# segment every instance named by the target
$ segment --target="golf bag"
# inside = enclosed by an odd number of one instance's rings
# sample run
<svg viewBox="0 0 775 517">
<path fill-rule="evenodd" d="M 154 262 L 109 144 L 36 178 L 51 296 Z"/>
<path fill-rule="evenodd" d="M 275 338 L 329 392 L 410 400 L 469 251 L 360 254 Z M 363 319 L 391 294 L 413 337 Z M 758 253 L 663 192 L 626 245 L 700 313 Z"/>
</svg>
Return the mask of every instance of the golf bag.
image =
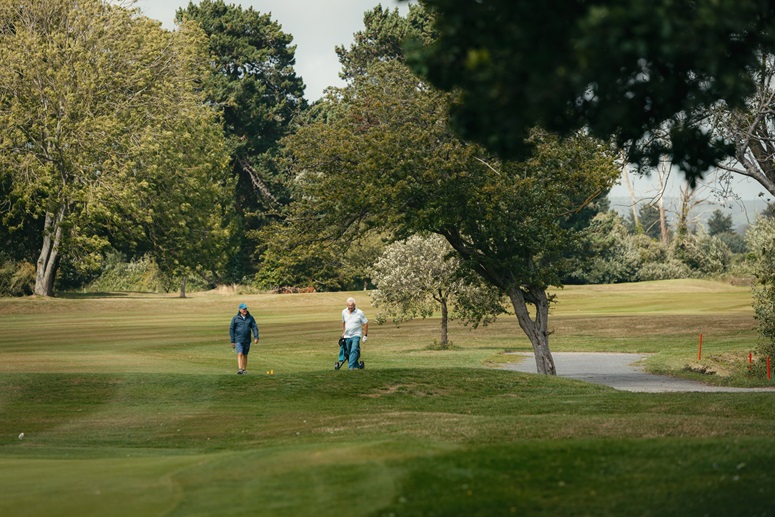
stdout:
<svg viewBox="0 0 775 517">
<path fill-rule="evenodd" d="M 334 368 L 335 370 L 339 370 L 345 363 L 349 364 L 350 348 L 347 343 L 347 339 L 341 336 L 338 342 L 340 349 L 339 353 L 339 357 L 337 361 L 335 361 Z M 355 368 L 360 369 L 365 369 L 365 362 L 360 360 L 360 347 L 358 351 L 358 356 L 356 360 L 357 364 L 356 364 Z"/>
</svg>

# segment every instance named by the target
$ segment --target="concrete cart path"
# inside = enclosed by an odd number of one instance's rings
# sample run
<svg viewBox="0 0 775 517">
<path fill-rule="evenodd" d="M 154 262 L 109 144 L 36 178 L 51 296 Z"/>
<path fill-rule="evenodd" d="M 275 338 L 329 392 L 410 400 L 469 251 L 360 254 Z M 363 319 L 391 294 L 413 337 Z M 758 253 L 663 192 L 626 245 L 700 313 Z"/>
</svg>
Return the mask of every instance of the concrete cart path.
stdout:
<svg viewBox="0 0 775 517">
<path fill-rule="evenodd" d="M 713 386 L 693 381 L 646 373 L 638 364 L 650 354 L 618 353 L 586 353 L 554 352 L 553 356 L 558 376 L 582 380 L 592 383 L 607 385 L 619 390 L 635 392 L 770 392 L 775 394 L 775 388 L 741 388 Z M 536 366 L 533 353 L 517 353 L 513 354 L 525 357 L 518 362 L 503 365 L 503 369 L 528 373 L 536 373 Z"/>
</svg>

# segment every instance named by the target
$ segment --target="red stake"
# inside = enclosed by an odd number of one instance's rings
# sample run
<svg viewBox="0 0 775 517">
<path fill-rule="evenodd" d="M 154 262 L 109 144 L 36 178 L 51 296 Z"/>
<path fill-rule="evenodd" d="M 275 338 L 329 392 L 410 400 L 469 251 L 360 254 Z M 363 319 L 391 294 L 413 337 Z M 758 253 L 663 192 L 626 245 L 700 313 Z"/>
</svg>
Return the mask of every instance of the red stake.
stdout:
<svg viewBox="0 0 775 517">
<path fill-rule="evenodd" d="M 699 339 L 698 358 L 698 360 L 701 360 L 702 346 L 702 335 L 700 332 Z"/>
<path fill-rule="evenodd" d="M 771 380 L 771 367 L 770 356 L 767 356 L 767 375 L 768 381 Z"/>
<path fill-rule="evenodd" d="M 749 352 L 749 370 L 752 370 L 752 352 Z"/>
</svg>

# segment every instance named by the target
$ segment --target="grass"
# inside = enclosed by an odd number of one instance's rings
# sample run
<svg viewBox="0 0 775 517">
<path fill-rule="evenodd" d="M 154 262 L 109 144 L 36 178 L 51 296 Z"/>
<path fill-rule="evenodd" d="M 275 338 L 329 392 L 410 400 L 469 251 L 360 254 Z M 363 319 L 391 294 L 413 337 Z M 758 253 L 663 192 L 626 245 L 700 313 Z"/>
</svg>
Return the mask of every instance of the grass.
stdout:
<svg viewBox="0 0 775 517">
<path fill-rule="evenodd" d="M 437 318 L 395 325 L 373 326 L 364 349 L 365 371 L 333 371 L 340 325 L 338 315 L 349 293 L 230 296 L 199 292 L 186 299 L 154 295 L 70 295 L 55 299 L 0 299 L 0 515 L 182 515 L 376 516 L 387 515 L 774 515 L 770 492 L 775 485 L 775 393 L 630 393 L 568 379 L 522 374 L 490 368 L 508 357 L 504 352 L 531 350 L 512 316 L 475 331 L 452 325 L 450 351 L 430 350 L 439 333 Z M 767 380 L 740 373 L 707 375 L 685 370 L 687 365 L 732 364 L 756 345 L 750 294 L 745 288 L 698 280 L 571 288 L 561 290 L 551 318 L 553 351 L 649 351 L 649 368 L 726 384 L 767 386 Z M 236 376 L 236 359 L 228 344 L 228 321 L 244 299 L 261 325 L 262 344 L 251 352 L 248 377 Z M 368 315 L 373 315 L 366 293 L 354 293 Z M 697 361 L 698 333 L 703 333 L 703 360 Z"/>
</svg>

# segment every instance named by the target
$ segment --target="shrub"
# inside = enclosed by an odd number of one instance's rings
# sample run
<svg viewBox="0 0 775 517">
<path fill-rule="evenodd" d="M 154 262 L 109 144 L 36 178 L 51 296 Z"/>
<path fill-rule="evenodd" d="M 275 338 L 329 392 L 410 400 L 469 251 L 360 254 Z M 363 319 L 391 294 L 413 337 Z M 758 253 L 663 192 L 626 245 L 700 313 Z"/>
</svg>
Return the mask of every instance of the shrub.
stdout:
<svg viewBox="0 0 775 517">
<path fill-rule="evenodd" d="M 0 266 L 0 296 L 20 296 L 31 295 L 34 291 L 34 287 L 36 276 L 36 270 L 33 264 L 24 261 L 18 262 L 8 259 L 2 259 Z"/>
<path fill-rule="evenodd" d="M 755 224 L 750 227 L 746 235 L 746 240 L 749 252 L 747 259 L 750 263 L 755 277 L 753 288 L 753 305 L 757 322 L 757 329 L 762 338 L 762 343 L 758 349 L 763 356 L 775 355 L 775 220 L 768 218 L 759 218 Z"/>
<path fill-rule="evenodd" d="M 637 241 L 629 234 L 621 218 L 613 211 L 597 214 L 586 228 L 581 232 L 581 243 L 582 249 L 576 268 L 565 281 L 569 283 L 612 283 L 633 281 L 637 279 L 637 272 L 640 266 L 641 259 L 639 255 Z"/>
<path fill-rule="evenodd" d="M 731 262 L 732 253 L 729 248 L 720 238 L 702 233 L 688 235 L 675 243 L 673 250 L 673 256 L 688 266 L 696 275 L 719 275 L 725 272 Z"/>
<path fill-rule="evenodd" d="M 652 262 L 644 264 L 638 272 L 638 279 L 642 281 L 675 279 L 688 278 L 692 277 L 692 272 L 688 266 L 682 262 L 671 258 L 664 262 Z"/>
<path fill-rule="evenodd" d="M 106 256 L 100 276 L 86 288 L 87 291 L 94 292 L 134 291 L 145 292 L 155 292 L 168 291 L 169 287 L 155 262 L 147 255 L 127 263 L 119 253 L 111 253 Z"/>
</svg>

